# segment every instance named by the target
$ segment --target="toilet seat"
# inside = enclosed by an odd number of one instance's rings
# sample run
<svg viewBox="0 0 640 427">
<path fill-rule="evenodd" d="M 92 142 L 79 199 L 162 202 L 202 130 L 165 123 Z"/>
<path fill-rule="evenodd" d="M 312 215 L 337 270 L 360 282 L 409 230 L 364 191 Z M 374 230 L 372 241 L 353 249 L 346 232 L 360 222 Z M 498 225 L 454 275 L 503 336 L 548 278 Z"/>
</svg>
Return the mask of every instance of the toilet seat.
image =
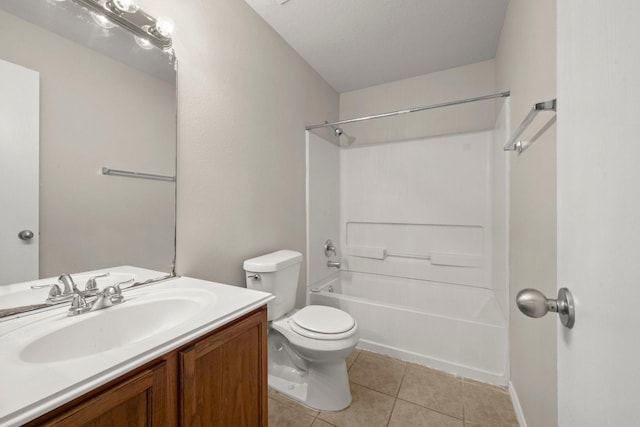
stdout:
<svg viewBox="0 0 640 427">
<path fill-rule="evenodd" d="M 348 313 L 332 307 L 316 305 L 311 305 L 303 308 L 288 318 L 288 322 L 292 331 L 304 337 L 322 340 L 338 340 L 350 337 L 357 331 L 355 320 Z"/>
<path fill-rule="evenodd" d="M 291 344 L 292 348 L 305 359 L 314 362 L 320 362 L 333 361 L 346 358 L 359 341 L 359 333 L 357 321 L 353 320 L 354 324 L 352 328 L 344 332 L 331 334 L 314 332 L 303 328 L 297 325 L 292 318 L 299 311 L 296 311 L 280 319 L 272 321 L 269 329 L 280 334 Z M 328 311 L 329 315 L 336 314 L 333 309 Z M 347 314 L 348 318 L 352 317 Z"/>
</svg>

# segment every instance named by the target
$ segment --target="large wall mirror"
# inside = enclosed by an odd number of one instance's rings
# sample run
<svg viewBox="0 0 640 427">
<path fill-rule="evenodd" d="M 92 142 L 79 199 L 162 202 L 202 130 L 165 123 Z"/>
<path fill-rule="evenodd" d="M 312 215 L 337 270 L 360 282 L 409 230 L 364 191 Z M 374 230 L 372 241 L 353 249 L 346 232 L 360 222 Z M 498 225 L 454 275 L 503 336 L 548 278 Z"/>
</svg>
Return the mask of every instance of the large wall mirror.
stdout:
<svg viewBox="0 0 640 427">
<path fill-rule="evenodd" d="M 175 256 L 176 100 L 175 62 L 172 56 L 155 47 L 150 49 L 122 28 L 106 25 L 96 16 L 69 0 L 0 0 L 0 82 L 0 194 L 0 284 L 10 283 L 116 266 L 129 265 L 171 273 Z M 164 180 L 102 174 L 105 168 L 168 177 Z"/>
</svg>

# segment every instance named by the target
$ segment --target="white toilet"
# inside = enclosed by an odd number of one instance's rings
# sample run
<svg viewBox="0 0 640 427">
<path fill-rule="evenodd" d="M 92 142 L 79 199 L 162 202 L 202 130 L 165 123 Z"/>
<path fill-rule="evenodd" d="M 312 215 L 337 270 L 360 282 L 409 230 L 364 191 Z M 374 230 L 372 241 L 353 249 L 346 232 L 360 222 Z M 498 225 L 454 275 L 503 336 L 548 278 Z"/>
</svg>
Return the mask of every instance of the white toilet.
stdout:
<svg viewBox="0 0 640 427">
<path fill-rule="evenodd" d="M 269 385 L 273 388 L 311 408 L 318 410 L 334 411 L 346 408 L 352 402 L 345 359 L 356 346 L 359 336 L 357 323 L 349 314 L 335 308 L 316 305 L 308 306 L 298 310 L 294 309 L 300 265 L 302 261 L 302 254 L 289 250 L 281 250 L 245 261 L 243 267 L 247 274 L 247 287 L 253 289 L 272 293 L 276 297 L 268 305 L 269 334 L 268 339 Z"/>
</svg>

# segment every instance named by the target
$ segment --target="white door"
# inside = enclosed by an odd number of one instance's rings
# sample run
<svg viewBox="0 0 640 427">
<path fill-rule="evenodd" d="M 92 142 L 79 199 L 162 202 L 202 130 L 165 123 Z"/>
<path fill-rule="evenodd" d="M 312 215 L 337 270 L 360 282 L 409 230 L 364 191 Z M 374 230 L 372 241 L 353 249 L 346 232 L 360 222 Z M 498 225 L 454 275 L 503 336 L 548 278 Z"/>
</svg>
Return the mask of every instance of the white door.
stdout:
<svg viewBox="0 0 640 427">
<path fill-rule="evenodd" d="M 39 73 L 0 59 L 0 285 L 15 282 L 38 279 L 39 205 Z M 19 238 L 19 232 L 27 230 L 34 234 L 29 240 L 28 232 L 22 234 L 23 239 Z"/>
<path fill-rule="evenodd" d="M 640 24 L 640 3 L 636 0 L 558 0 L 558 139 L 558 286 L 570 288 L 576 301 L 576 320 L 573 330 L 558 327 L 558 425 L 562 427 L 615 426 L 640 426 Z"/>
</svg>

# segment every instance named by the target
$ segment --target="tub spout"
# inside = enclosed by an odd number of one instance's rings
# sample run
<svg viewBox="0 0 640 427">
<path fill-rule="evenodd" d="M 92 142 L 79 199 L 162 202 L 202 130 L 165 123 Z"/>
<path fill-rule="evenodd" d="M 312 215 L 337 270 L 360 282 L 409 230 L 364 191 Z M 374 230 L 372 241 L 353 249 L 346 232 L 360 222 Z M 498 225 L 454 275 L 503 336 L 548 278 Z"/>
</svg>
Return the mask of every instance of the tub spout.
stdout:
<svg viewBox="0 0 640 427">
<path fill-rule="evenodd" d="M 328 262 L 327 260 L 327 267 L 333 267 L 339 269 L 340 269 L 341 265 L 341 262 L 339 261 L 333 261 L 329 260 Z"/>
</svg>

